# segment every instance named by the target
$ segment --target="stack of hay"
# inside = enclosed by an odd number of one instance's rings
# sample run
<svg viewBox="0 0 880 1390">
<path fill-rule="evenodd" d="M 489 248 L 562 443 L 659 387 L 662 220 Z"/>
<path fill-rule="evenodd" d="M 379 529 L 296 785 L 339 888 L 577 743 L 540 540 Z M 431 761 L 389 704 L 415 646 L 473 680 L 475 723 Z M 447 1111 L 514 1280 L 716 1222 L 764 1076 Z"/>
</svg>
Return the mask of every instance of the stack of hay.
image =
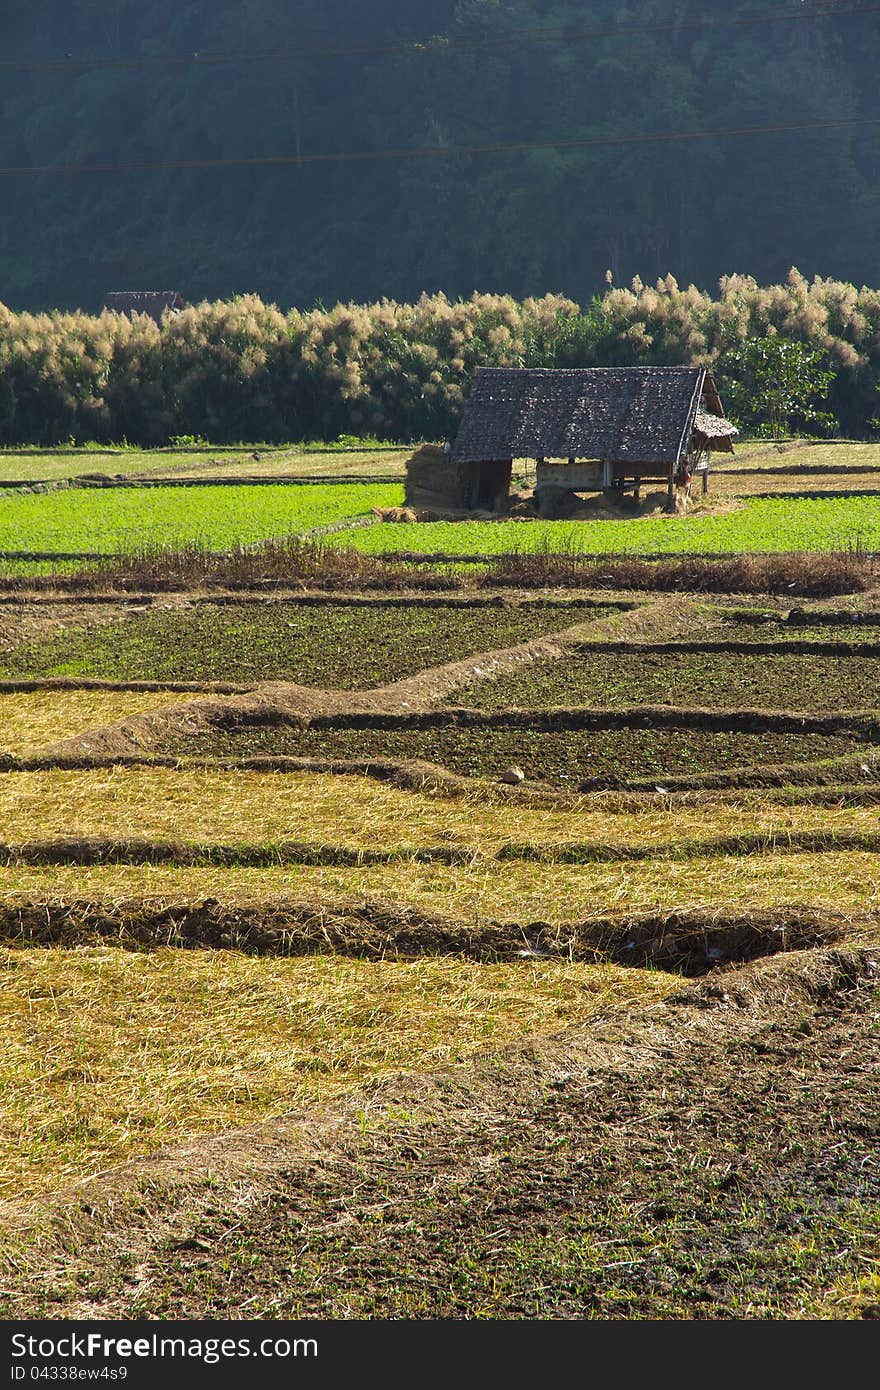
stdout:
<svg viewBox="0 0 880 1390">
<path fill-rule="evenodd" d="M 432 508 L 441 510 L 461 508 L 464 502 L 465 477 L 463 467 L 453 462 L 451 455 L 440 446 L 426 444 L 417 449 L 406 464 L 405 506 L 420 509 Z"/>
</svg>

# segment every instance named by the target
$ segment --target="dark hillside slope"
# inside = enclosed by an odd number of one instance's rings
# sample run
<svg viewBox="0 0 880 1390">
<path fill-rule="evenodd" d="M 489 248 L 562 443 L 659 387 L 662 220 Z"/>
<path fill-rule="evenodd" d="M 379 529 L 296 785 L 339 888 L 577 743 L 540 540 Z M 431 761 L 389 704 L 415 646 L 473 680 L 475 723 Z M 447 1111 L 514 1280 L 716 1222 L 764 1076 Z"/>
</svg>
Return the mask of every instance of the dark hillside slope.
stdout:
<svg viewBox="0 0 880 1390">
<path fill-rule="evenodd" d="M 220 167 L 70 174 L 4 174 L 0 181 L 0 298 L 12 308 L 97 307 L 107 289 L 175 287 L 192 300 L 251 290 L 284 305 L 390 296 L 411 301 L 424 289 L 465 295 L 476 287 L 522 295 L 553 289 L 586 300 L 611 267 L 618 280 L 668 273 L 709 286 L 724 272 L 743 270 L 766 282 L 782 278 L 789 267 L 876 284 L 880 123 L 705 140 L 243 168 L 233 162 L 258 157 L 601 139 L 628 134 L 875 121 L 880 31 L 876 13 L 853 15 L 849 4 L 698 0 L 634 0 L 625 13 L 607 0 L 372 0 L 368 6 L 349 0 L 250 0 L 250 4 L 120 0 L 111 14 L 95 0 L 48 0 L 39 7 L 9 7 L 3 18 L 0 165 L 4 170 L 171 161 L 234 161 Z"/>
</svg>

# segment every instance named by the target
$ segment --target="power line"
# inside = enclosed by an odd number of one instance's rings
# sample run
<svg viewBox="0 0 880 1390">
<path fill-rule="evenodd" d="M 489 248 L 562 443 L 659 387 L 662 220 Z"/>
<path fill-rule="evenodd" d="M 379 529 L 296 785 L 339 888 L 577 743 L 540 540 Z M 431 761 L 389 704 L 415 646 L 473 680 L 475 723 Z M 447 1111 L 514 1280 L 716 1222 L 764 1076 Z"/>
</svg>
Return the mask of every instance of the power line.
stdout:
<svg viewBox="0 0 880 1390">
<path fill-rule="evenodd" d="M 880 5 L 845 8 L 832 7 L 796 11 L 778 9 L 713 21 L 701 20 L 600 29 L 521 30 L 479 38 L 450 38 L 438 36 L 386 45 L 328 49 L 284 49 L 260 52 L 199 52 L 174 56 L 106 58 L 76 58 L 71 55 L 39 62 L 0 62 L 0 73 L 67 72 L 150 69 L 160 67 L 225 66 L 252 63 L 278 64 L 346 57 L 371 57 L 397 55 L 424 56 L 497 47 L 612 39 L 673 32 L 704 32 L 769 23 L 785 23 L 880 14 Z"/>
<path fill-rule="evenodd" d="M 500 142 L 481 144 L 394 149 L 207 159 L 136 161 L 113 163 L 54 165 L 27 167 L 0 167 L 0 176 L 63 176 L 89 174 L 152 172 L 178 170 L 210 170 L 230 168 L 261 168 L 442 158 L 499 153 L 522 153 L 545 150 L 572 150 L 619 146 L 692 141 L 761 135 L 796 133 L 880 126 L 880 117 L 872 118 L 848 118 L 835 120 L 688 131 L 673 131 L 538 141 Z"/>
</svg>

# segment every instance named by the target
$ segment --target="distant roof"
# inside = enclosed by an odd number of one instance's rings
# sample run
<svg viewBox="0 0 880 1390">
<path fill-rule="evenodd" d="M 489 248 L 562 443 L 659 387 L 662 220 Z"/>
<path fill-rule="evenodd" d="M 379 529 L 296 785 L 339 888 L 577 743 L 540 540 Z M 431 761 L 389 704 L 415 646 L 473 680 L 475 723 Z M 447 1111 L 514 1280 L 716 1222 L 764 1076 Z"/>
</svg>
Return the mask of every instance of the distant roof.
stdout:
<svg viewBox="0 0 880 1390">
<path fill-rule="evenodd" d="M 718 416 L 724 414 L 713 381 L 706 369 L 695 367 L 638 367 L 559 370 L 478 368 L 451 455 L 458 463 L 508 458 L 583 458 L 651 463 L 677 463 L 688 443 L 700 401 Z"/>
<path fill-rule="evenodd" d="M 123 314 L 144 313 L 159 322 L 165 309 L 175 312 L 185 308 L 185 301 L 177 291 L 136 291 L 107 293 L 103 308 L 110 311 Z"/>
</svg>

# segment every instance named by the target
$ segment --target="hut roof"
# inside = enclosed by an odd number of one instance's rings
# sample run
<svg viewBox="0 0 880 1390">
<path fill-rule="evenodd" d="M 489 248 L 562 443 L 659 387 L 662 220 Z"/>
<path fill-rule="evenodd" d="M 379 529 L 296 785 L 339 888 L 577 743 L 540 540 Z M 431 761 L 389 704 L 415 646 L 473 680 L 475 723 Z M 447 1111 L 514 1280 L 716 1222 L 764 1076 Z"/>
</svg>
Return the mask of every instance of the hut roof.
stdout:
<svg viewBox="0 0 880 1390">
<path fill-rule="evenodd" d="M 176 312 L 185 307 L 185 302 L 180 294 L 174 291 L 143 291 L 139 292 L 113 292 L 106 295 L 103 307 L 107 310 L 118 313 L 131 315 L 137 313 L 147 314 L 157 322 L 161 321 L 162 315 L 165 310 Z"/>
<path fill-rule="evenodd" d="M 695 415 L 694 424 L 694 433 L 702 437 L 711 446 L 722 451 L 733 452 L 732 440 L 740 431 L 726 418 L 698 409 Z"/>
<path fill-rule="evenodd" d="M 721 404 L 709 372 L 699 367 L 644 367 L 640 368 L 540 369 L 478 369 L 452 452 L 455 462 L 471 462 L 507 458 L 583 458 L 665 464 L 677 463 L 690 438 L 696 411 L 702 399 L 721 416 Z"/>
</svg>

